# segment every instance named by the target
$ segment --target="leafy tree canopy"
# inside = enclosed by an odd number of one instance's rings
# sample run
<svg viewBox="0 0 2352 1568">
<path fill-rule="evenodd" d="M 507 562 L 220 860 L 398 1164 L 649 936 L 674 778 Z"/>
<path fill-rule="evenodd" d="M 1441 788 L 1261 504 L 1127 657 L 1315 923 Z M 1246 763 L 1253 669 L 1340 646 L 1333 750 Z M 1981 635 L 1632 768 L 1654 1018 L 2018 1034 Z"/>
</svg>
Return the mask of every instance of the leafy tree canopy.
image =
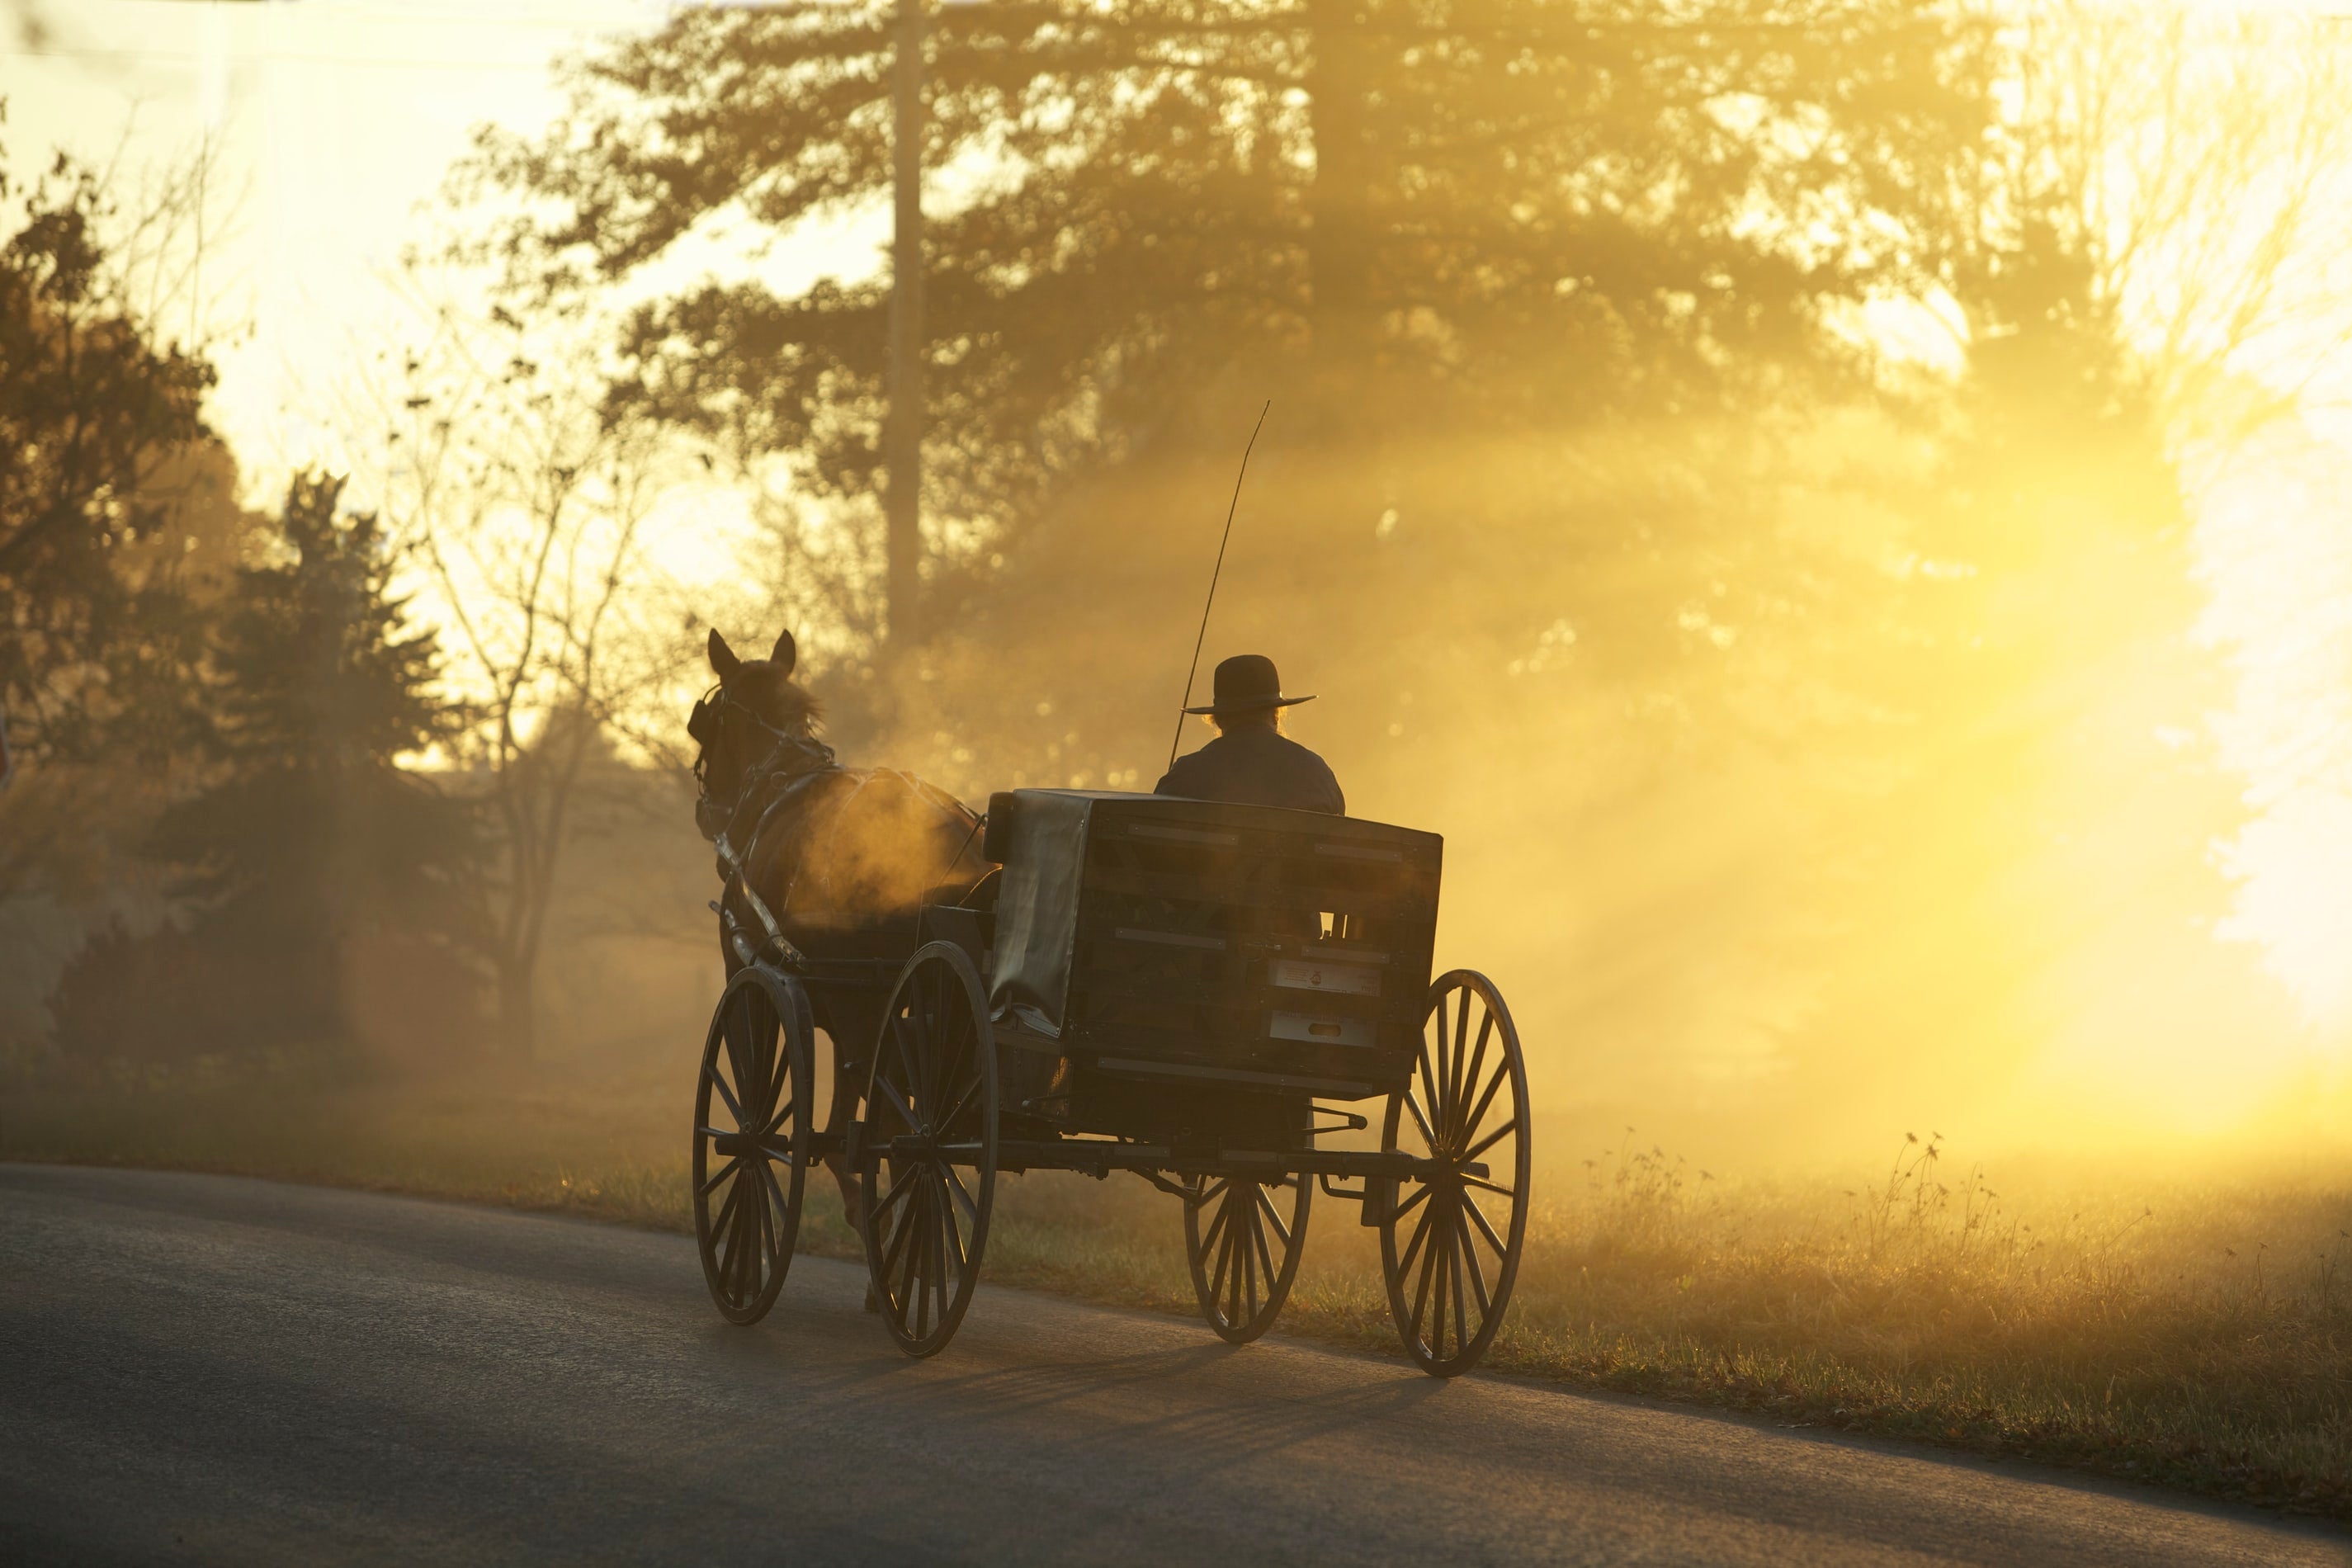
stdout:
<svg viewBox="0 0 2352 1568">
<path fill-rule="evenodd" d="M 47 178 L 19 191 L 0 175 L 0 200 L 17 200 L 21 223 L 0 247 L 0 696 L 18 740 L 39 752 L 87 753 L 125 729 L 142 752 L 161 755 L 174 744 L 184 705 L 174 700 L 177 676 L 195 658 L 202 628 L 188 602 L 186 562 L 143 547 L 180 519 L 192 489 L 167 478 L 217 479 L 220 465 L 189 461 L 199 449 L 221 451 L 200 416 L 215 371 L 201 355 L 161 342 L 127 304 L 111 272 L 101 231 L 109 210 L 97 177 L 61 156 Z M 235 511 L 217 484 L 194 488 Z"/>
<path fill-rule="evenodd" d="M 1184 459 L 1211 434 L 1223 463 L 1237 393 L 1272 393 L 1322 458 L 1282 505 L 1304 532 L 1368 540 L 1376 519 L 1396 512 L 1490 539 L 1538 514 L 1559 555 L 1655 548 L 1622 514 L 1572 517 L 1583 480 L 1561 437 L 1737 413 L 1853 369 L 1852 339 L 1833 330 L 1844 307 L 1934 282 L 1951 266 L 1959 174 L 1986 121 L 1990 42 L 1950 7 L 1917 0 L 1710 0 L 1677 6 L 1538 0 L 1309 0 L 1289 6 L 1120 0 L 1100 8 L 998 4 L 940 9 L 928 57 L 932 223 L 926 289 L 931 386 L 926 495 L 940 595 L 958 561 L 992 567 L 1024 528 L 1102 499 L 1104 476 Z M 890 178 L 891 19 L 880 4 L 699 11 L 570 68 L 570 112 L 540 139 L 486 138 L 472 188 L 531 197 L 484 242 L 520 290 L 561 297 L 630 276 L 733 220 L 772 230 L 884 198 Z M 720 436 L 747 454 L 787 454 L 804 491 L 849 498 L 876 490 L 887 285 L 829 280 L 789 299 L 755 281 L 710 280 L 645 306 L 628 326 L 620 400 Z M 1642 614 L 1662 621 L 1688 583 L 1654 583 Z"/>
</svg>

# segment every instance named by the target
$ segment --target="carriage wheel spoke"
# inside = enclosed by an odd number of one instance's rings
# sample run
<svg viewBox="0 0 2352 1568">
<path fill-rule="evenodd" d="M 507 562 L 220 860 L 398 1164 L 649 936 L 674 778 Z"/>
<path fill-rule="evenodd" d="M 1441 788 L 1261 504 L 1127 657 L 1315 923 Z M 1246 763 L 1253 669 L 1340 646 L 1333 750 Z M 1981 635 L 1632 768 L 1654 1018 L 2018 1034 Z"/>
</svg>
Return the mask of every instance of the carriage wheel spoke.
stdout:
<svg viewBox="0 0 2352 1568">
<path fill-rule="evenodd" d="M 1412 1083 L 1408 1083 L 1406 1091 L 1408 1103 L 1418 1105 L 1418 1100 L 1425 1100 L 1433 1107 L 1439 1104 L 1438 1072 L 1425 1041 L 1417 1059 L 1421 1082 L 1421 1095 L 1416 1099 Z M 1435 1145 L 1434 1134 L 1428 1131 L 1430 1119 L 1416 1112 L 1416 1118 L 1430 1139 L 1433 1149 Z M 1441 1045 L 1439 1061 L 1443 1060 Z M 1442 1014 L 1440 1024 L 1442 1032 Z"/>
<path fill-rule="evenodd" d="M 745 1197 L 737 1205 L 730 1230 L 730 1240 L 727 1257 L 728 1275 L 739 1302 L 747 1296 L 743 1282 L 746 1272 L 747 1257 L 751 1244 L 751 1211 L 755 1198 Z M 740 1197 L 750 1191 L 750 1184 L 740 1177 L 733 1189 Z"/>
<path fill-rule="evenodd" d="M 1435 1265 L 1435 1248 L 1432 1247 L 1422 1257 L 1411 1323 L 1414 1337 L 1427 1342 L 1423 1337 L 1423 1326 L 1427 1310 L 1431 1285 Z M 1428 1216 L 1424 1215 L 1422 1230 L 1426 1232 Z"/>
<path fill-rule="evenodd" d="M 1465 1228 L 1456 1226 L 1457 1263 L 1467 1268 L 1475 1299 L 1478 1306 L 1482 1322 L 1492 1311 L 1492 1304 L 1483 1268 L 1476 1255 L 1475 1246 Z"/>
<path fill-rule="evenodd" d="M 728 1194 L 711 1223 L 711 1229 L 714 1236 L 726 1231 L 734 1212 L 739 1205 L 741 1191 L 740 1183 L 730 1186 Z"/>
<path fill-rule="evenodd" d="M 950 1129 L 973 1104 L 979 1094 L 982 1085 L 976 1076 L 966 1086 L 952 1106 L 936 1122 L 934 1131 L 936 1136 L 945 1136 Z"/>
<path fill-rule="evenodd" d="M 715 1173 L 698 1185 L 697 1197 L 706 1197 L 730 1176 L 741 1164 L 741 1155 L 731 1158 Z"/>
<path fill-rule="evenodd" d="M 1248 1256 L 1246 1312 L 1244 1322 L 1255 1318 L 1265 1294 L 1271 1283 L 1263 1271 L 1261 1260 L 1267 1257 L 1262 1228 L 1257 1222 L 1255 1212 L 1251 1210 L 1246 1234 L 1253 1248 Z"/>
<path fill-rule="evenodd" d="M 1253 1191 L 1256 1203 L 1265 1220 L 1271 1226 L 1286 1250 L 1291 1242 L 1291 1234 L 1273 1203 L 1265 1189 L 1254 1186 Z"/>
<path fill-rule="evenodd" d="M 927 1186 L 919 1195 L 915 1208 L 910 1209 L 910 1214 L 919 1213 L 919 1232 L 915 1239 L 910 1273 L 910 1286 L 916 1295 L 918 1307 L 916 1338 L 927 1337 L 930 1322 L 932 1283 L 937 1272 L 932 1252 L 936 1243 L 936 1217 L 932 1211 L 932 1195 Z"/>
<path fill-rule="evenodd" d="M 1464 1175 L 1457 1178 L 1465 1188 L 1472 1188 L 1491 1193 L 1505 1198 L 1517 1200 L 1517 1190 L 1500 1185 L 1486 1179 Z"/>
<path fill-rule="evenodd" d="M 1461 1077 L 1460 1090 L 1455 1104 L 1458 1121 L 1447 1130 L 1456 1142 L 1463 1141 L 1474 1131 L 1485 1108 L 1485 1100 L 1480 1100 L 1477 1110 L 1462 1116 L 1461 1110 L 1480 1081 L 1479 1077 L 1495 1024 L 1494 1015 L 1486 1012 L 1482 1017 L 1475 1051 Z"/>
<path fill-rule="evenodd" d="M 908 1325 L 919 1338 L 923 1331 L 923 1316 L 929 1305 L 921 1297 L 923 1228 L 926 1216 L 922 1215 L 923 1200 L 919 1193 L 909 1203 L 902 1216 L 905 1244 L 899 1266 L 898 1295 L 901 1307 L 901 1321 L 905 1324 L 908 1314 L 914 1314 L 914 1321 Z"/>
<path fill-rule="evenodd" d="M 740 1130 L 749 1124 L 751 1120 L 744 1112 L 741 1106 L 723 1077 L 718 1072 L 715 1063 L 706 1068 L 705 1078 L 718 1091 Z"/>
<path fill-rule="evenodd" d="M 1423 1213 L 1412 1235 L 1411 1241 L 1400 1258 L 1397 1271 L 1400 1278 L 1412 1272 L 1414 1258 L 1418 1255 L 1430 1231 L 1433 1219 L 1437 1211 L 1437 1205 L 1432 1204 Z"/>
<path fill-rule="evenodd" d="M 1458 1201 L 1483 1237 L 1493 1248 L 1499 1258 L 1507 1256 L 1507 1247 L 1467 1192 L 1458 1194 Z"/>
<path fill-rule="evenodd" d="M 762 1182 L 754 1205 L 755 1227 L 755 1246 L 749 1262 L 747 1283 L 755 1290 L 769 1270 L 769 1265 L 776 1254 L 774 1218 L 769 1205 L 767 1185 Z"/>
<path fill-rule="evenodd" d="M 1234 1258 L 1234 1248 L 1229 1234 L 1222 1245 L 1215 1246 L 1216 1267 L 1208 1297 L 1212 1302 L 1222 1302 L 1224 1296 L 1226 1278 Z M 1221 1225 L 1224 1215 L 1221 1210 L 1220 1220 Z"/>
<path fill-rule="evenodd" d="M 887 1100 L 893 1111 L 899 1118 L 902 1129 L 911 1134 L 919 1128 L 912 1110 L 895 1084 L 887 1078 L 877 1075 L 875 1080 L 877 1087 Z"/>
<path fill-rule="evenodd" d="M 1453 1047 L 1454 1057 L 1450 1066 L 1449 1082 L 1453 1085 L 1453 1093 L 1448 1103 L 1458 1107 L 1465 1088 L 1458 1081 L 1468 1040 L 1469 1011 L 1474 994 L 1466 987 L 1460 990 Z"/>
<path fill-rule="evenodd" d="M 1457 1349 L 1467 1343 L 1469 1326 L 1465 1300 L 1463 1247 L 1465 1244 L 1464 1232 L 1458 1219 L 1449 1229 L 1448 1240 L 1449 1247 L 1448 1272 L 1451 1279 Z"/>
<path fill-rule="evenodd" d="M 1234 1304 L 1231 1321 L 1237 1323 L 1245 1322 L 1252 1314 L 1257 1289 L 1255 1253 L 1250 1231 L 1249 1218 L 1245 1213 L 1237 1217 L 1232 1231 L 1238 1261 L 1234 1276 L 1235 1286 Z"/>
<path fill-rule="evenodd" d="M 942 1131 L 960 1114 L 965 1100 L 980 1088 L 978 1073 L 966 1074 L 972 1045 L 977 1044 L 960 1015 L 950 1026 L 945 1038 L 938 1042 L 934 1050 L 940 1058 L 938 1078 L 933 1087 L 934 1102 L 955 1092 L 955 1085 L 964 1084 L 964 1092 L 958 1096 L 954 1108 L 936 1117 L 935 1126 Z"/>
<path fill-rule="evenodd" d="M 941 1167 L 945 1173 L 954 1196 L 964 1211 L 969 1223 L 976 1226 L 978 1222 L 978 1212 L 976 1204 L 953 1167 L 943 1163 Z"/>
<path fill-rule="evenodd" d="M 735 1249 L 740 1232 L 735 1221 L 740 1207 L 740 1184 L 730 1186 L 728 1198 L 712 1227 L 717 1260 L 716 1274 L 724 1294 L 731 1303 L 736 1300 L 734 1262 Z"/>
<path fill-rule="evenodd" d="M 910 1321 L 910 1316 L 923 1310 L 926 1304 L 920 1300 L 922 1281 L 922 1197 L 919 1192 L 903 1213 L 906 1243 L 899 1264 L 897 1298 L 900 1305 L 899 1319 L 902 1326 L 919 1336 L 921 1330 L 919 1318 Z"/>
<path fill-rule="evenodd" d="M 1438 1139 L 1433 1130 L 1430 1118 L 1425 1114 L 1409 1089 L 1404 1099 L 1404 1103 L 1423 1135 L 1429 1152 L 1433 1155 L 1437 1152 L 1439 1146 Z"/>
<path fill-rule="evenodd" d="M 1434 1190 L 1433 1186 L 1425 1184 L 1418 1184 L 1412 1196 L 1395 1205 L 1391 1211 L 1389 1217 L 1391 1224 L 1402 1219 L 1416 1206 L 1427 1200 Z"/>
<path fill-rule="evenodd" d="M 1221 1237 L 1228 1234 L 1228 1226 L 1233 1215 L 1233 1205 L 1229 1198 L 1219 1205 L 1215 1215 L 1201 1239 L 1203 1251 L 1217 1247 Z"/>
<path fill-rule="evenodd" d="M 1255 1247 L 1256 1261 L 1268 1291 L 1278 1272 L 1267 1241 L 1264 1226 L 1260 1223 L 1256 1214 L 1253 1213 L 1249 1230 Z M 1260 1194 L 1259 1203 L 1265 1201 Z"/>
<path fill-rule="evenodd" d="M 1515 1116 L 1466 1152 L 1462 1158 L 1465 1163 L 1474 1162 L 1482 1154 L 1505 1137 L 1516 1131 L 1518 1119 Z"/>
<path fill-rule="evenodd" d="M 769 1194 L 773 1204 L 777 1225 L 781 1226 L 782 1215 L 790 1208 L 770 1160 L 762 1159 L 757 1163 Z M 782 1255 L 781 1239 L 779 1236 L 779 1245 L 776 1250 L 780 1259 Z"/>
<path fill-rule="evenodd" d="M 1465 1120 L 1459 1133 L 1465 1140 L 1478 1128 L 1499 1090 L 1507 1078 L 1509 1064 L 1506 1061 L 1497 1063 L 1494 1073 L 1483 1091 L 1475 1106 Z"/>
<path fill-rule="evenodd" d="M 898 1264 L 911 1237 L 913 1204 L 909 1203 L 898 1215 L 884 1248 L 880 1276 L 886 1282 L 897 1277 Z M 877 1226 L 889 1206 L 912 1191 L 913 1182 L 907 1180 L 895 1184 L 889 1194 L 868 1222 Z"/>
<path fill-rule="evenodd" d="M 1446 1248 L 1444 1231 L 1430 1237 L 1430 1337 L 1425 1342 L 1433 1356 L 1444 1360 L 1446 1353 Z"/>
<path fill-rule="evenodd" d="M 877 1220 L 892 1207 L 905 1198 L 912 1189 L 913 1184 L 910 1179 L 901 1176 L 895 1180 L 875 1206 L 874 1218 Z"/>
<path fill-rule="evenodd" d="M 969 1266 L 961 1235 L 959 1229 L 952 1205 L 943 1203 L 940 1205 L 942 1230 L 959 1276 Z M 943 1165 L 940 1170 L 952 1181 L 952 1172 Z"/>
<path fill-rule="evenodd" d="M 764 1094 L 765 1104 L 778 1108 L 770 1122 L 771 1127 L 778 1124 L 793 1108 L 794 1101 L 788 1092 L 792 1089 L 793 1068 L 791 1056 L 780 1033 L 775 1043 L 772 1077 Z"/>
<path fill-rule="evenodd" d="M 951 1288 L 951 1278 L 949 1270 L 947 1241 L 949 1226 L 943 1204 L 935 1188 L 933 1199 L 935 1225 L 931 1240 L 933 1269 L 932 1289 L 936 1309 L 935 1323 L 944 1326 L 948 1318 Z"/>
<path fill-rule="evenodd" d="M 760 1135 L 762 1140 L 774 1136 L 797 1108 L 797 1098 L 787 1100 L 766 1122 Z"/>
</svg>

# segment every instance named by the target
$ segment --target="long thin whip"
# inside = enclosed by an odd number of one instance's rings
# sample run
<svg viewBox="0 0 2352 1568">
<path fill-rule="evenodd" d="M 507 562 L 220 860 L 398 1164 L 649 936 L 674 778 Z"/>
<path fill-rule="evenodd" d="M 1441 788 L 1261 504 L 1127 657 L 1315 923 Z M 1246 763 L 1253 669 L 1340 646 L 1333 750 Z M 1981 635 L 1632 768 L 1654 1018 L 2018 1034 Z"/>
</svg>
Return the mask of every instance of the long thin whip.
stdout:
<svg viewBox="0 0 2352 1568">
<path fill-rule="evenodd" d="M 1255 443 L 1272 405 L 1269 398 L 1261 411 L 1244 454 L 1225 522 L 1188 674 L 1171 745 L 1169 767 L 1172 769 L 1182 731 L 1182 723 L 1197 674 L 1198 658 L 1205 637 L 1205 627 L 1209 620 L 1237 504 Z"/>
</svg>

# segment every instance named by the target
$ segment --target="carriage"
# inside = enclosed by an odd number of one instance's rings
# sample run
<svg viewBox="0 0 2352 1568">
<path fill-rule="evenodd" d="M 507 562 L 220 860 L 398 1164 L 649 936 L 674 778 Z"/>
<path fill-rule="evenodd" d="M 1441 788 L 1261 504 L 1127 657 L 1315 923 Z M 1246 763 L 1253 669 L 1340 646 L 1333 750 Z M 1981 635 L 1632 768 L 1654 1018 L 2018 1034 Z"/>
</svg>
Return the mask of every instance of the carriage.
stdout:
<svg viewBox="0 0 2352 1568">
<path fill-rule="evenodd" d="M 1484 975 L 1460 969 L 1431 978 L 1443 851 L 1438 836 L 1352 818 L 1144 795 L 1027 789 L 992 796 L 981 833 L 990 871 L 973 887 L 943 891 L 861 956 L 811 958 L 773 927 L 720 913 L 739 961 L 711 1021 L 696 1088 L 693 1209 L 706 1280 L 729 1321 L 757 1322 L 775 1301 L 793 1250 L 809 1167 L 825 1161 L 845 1173 L 877 1310 L 895 1342 L 917 1357 L 941 1350 L 963 1318 L 981 1270 L 1000 1174 L 1041 1170 L 1137 1175 L 1181 1201 L 1191 1277 L 1203 1318 L 1227 1342 L 1253 1341 L 1273 1324 L 1296 1277 L 1316 1195 L 1357 1202 L 1361 1226 L 1376 1229 L 1390 1308 L 1407 1352 L 1429 1373 L 1452 1377 L 1476 1364 L 1500 1324 L 1523 1251 L 1529 1181 L 1528 1094 L 1520 1042 L 1502 997 Z M 885 995 L 877 1039 L 841 1041 L 820 1061 L 811 998 L 860 990 Z M 821 1093 L 820 1073 L 856 1079 L 857 1094 Z"/>
</svg>

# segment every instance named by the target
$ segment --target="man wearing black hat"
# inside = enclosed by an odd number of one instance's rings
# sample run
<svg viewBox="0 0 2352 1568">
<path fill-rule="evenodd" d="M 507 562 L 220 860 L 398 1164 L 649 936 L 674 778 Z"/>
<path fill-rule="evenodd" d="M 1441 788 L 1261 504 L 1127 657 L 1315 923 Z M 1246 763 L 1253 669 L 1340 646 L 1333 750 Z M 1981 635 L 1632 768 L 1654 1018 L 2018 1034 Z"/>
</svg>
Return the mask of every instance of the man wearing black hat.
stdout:
<svg viewBox="0 0 2352 1568">
<path fill-rule="evenodd" d="M 1318 754 L 1279 733 L 1279 710 L 1312 700 L 1312 696 L 1284 696 L 1275 664 L 1264 655 L 1228 658 L 1215 668 L 1212 703 L 1184 710 L 1187 713 L 1208 715 L 1221 733 L 1205 746 L 1179 759 L 1156 786 L 1155 794 L 1189 798 L 1283 807 L 1345 815 L 1344 796 L 1333 773 Z"/>
</svg>

